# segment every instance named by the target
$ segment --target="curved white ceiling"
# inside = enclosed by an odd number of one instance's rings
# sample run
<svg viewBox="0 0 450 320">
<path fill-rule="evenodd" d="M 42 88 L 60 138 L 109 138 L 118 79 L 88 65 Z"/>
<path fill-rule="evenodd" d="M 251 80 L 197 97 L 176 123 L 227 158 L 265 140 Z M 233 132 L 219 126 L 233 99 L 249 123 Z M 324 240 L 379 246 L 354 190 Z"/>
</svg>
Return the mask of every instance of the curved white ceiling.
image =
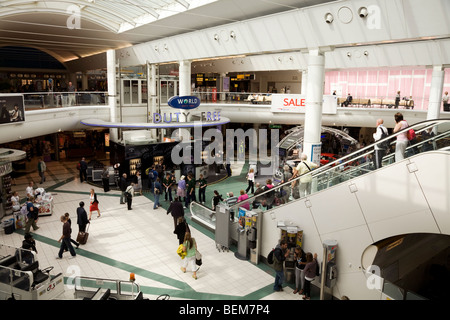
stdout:
<svg viewBox="0 0 450 320">
<path fill-rule="evenodd" d="M 108 28 L 112 31 L 118 33 L 133 29 L 148 23 L 153 22 L 161 18 L 181 13 L 187 11 L 194 0 L 89 0 L 46 0 L 40 1 L 18 0 L 7 0 L 0 3 L 1 10 L 0 16 L 8 16 L 31 12 L 42 12 L 49 13 L 64 14 L 82 17 L 98 23 Z M 203 0 L 203 5 L 217 0 Z"/>
<path fill-rule="evenodd" d="M 0 4 L 0 46 L 29 46 L 53 52 L 61 62 L 65 62 L 92 55 L 111 49 L 117 49 L 203 29 L 272 14 L 336 1 L 336 0 L 175 0 L 42 0 L 38 1 L 22 0 L 2 0 Z"/>
</svg>

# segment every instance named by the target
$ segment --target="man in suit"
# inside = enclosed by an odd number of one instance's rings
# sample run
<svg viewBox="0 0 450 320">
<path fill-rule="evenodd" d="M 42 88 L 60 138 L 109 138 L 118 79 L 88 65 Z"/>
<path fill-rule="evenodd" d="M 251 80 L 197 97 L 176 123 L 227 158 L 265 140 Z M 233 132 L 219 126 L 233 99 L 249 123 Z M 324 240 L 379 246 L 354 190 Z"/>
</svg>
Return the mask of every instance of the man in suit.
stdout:
<svg viewBox="0 0 450 320">
<path fill-rule="evenodd" d="M 127 181 L 127 176 L 125 172 L 120 179 L 119 183 L 119 187 L 121 191 L 120 204 L 125 204 L 126 198 L 125 193 L 128 186 Z"/>
<path fill-rule="evenodd" d="M 87 214 L 87 213 L 84 208 L 85 203 L 82 201 L 79 203 L 79 207 L 77 209 L 77 223 L 79 227 L 79 232 L 85 232 L 87 224 L 91 222 L 89 220 Z"/>
</svg>

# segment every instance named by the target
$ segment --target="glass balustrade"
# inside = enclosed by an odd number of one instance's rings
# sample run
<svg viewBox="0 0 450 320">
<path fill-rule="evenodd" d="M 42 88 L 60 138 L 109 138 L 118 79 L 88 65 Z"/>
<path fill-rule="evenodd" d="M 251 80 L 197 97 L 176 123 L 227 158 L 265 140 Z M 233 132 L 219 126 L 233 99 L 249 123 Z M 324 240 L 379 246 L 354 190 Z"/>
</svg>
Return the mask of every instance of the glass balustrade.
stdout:
<svg viewBox="0 0 450 320">
<path fill-rule="evenodd" d="M 25 110 L 29 110 L 53 108 L 76 106 L 84 106 L 107 105 L 107 93 L 95 91 L 96 92 L 81 91 L 83 92 L 50 92 L 28 93 L 23 93 L 24 99 Z"/>
</svg>

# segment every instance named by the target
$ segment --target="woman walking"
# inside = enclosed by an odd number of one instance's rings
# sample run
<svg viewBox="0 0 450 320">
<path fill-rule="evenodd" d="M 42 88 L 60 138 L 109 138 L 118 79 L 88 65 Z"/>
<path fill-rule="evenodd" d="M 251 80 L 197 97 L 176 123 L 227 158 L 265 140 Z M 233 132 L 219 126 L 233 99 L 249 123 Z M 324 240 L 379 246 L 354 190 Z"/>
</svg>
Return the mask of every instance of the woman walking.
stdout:
<svg viewBox="0 0 450 320">
<path fill-rule="evenodd" d="M 309 251 L 306 255 L 306 265 L 304 269 L 305 281 L 304 288 L 304 292 L 303 299 L 306 300 L 310 300 L 310 297 L 311 283 L 314 279 L 316 274 L 317 259 L 317 255 L 315 252 L 314 257 Z"/>
<path fill-rule="evenodd" d="M 405 154 L 407 146 L 409 141 L 407 136 L 407 132 L 405 132 L 400 134 L 396 137 L 395 160 L 397 162 L 402 160 L 405 158 Z M 394 134 L 408 127 L 408 123 L 403 119 L 403 115 L 399 112 L 394 115 L 394 117 L 396 124 L 393 130 Z"/>
<path fill-rule="evenodd" d="M 96 193 L 95 193 L 94 189 L 91 189 L 90 192 L 90 199 L 89 216 L 89 220 L 91 220 L 92 213 L 93 211 L 97 211 L 98 216 L 96 217 L 100 217 L 100 211 L 98 207 L 98 202 Z"/>
<path fill-rule="evenodd" d="M 191 236 L 190 232 L 186 232 L 185 235 L 183 246 L 183 251 L 187 253 L 185 258 L 182 260 L 182 264 L 181 268 L 182 272 L 190 271 L 193 272 L 193 278 L 197 280 L 197 276 L 196 271 L 197 273 L 196 257 L 197 245 L 195 239 L 191 237 Z"/>
<path fill-rule="evenodd" d="M 178 198 L 179 196 L 180 201 L 185 201 L 186 199 L 186 184 L 185 177 L 183 174 L 180 178 L 179 182 L 178 180 L 177 193 Z M 184 200 L 181 200 L 182 199 Z"/>
<path fill-rule="evenodd" d="M 252 168 L 251 167 L 247 175 L 248 186 L 246 190 L 245 190 L 247 194 L 251 188 L 252 195 L 254 192 L 254 184 L 255 178 L 254 169 Z"/>
<path fill-rule="evenodd" d="M 306 264 L 306 255 L 305 253 L 299 245 L 295 249 L 294 253 L 295 265 L 295 281 L 296 289 L 292 292 L 295 294 L 297 293 L 301 295 L 304 291 L 305 278 L 304 271 Z"/>
</svg>

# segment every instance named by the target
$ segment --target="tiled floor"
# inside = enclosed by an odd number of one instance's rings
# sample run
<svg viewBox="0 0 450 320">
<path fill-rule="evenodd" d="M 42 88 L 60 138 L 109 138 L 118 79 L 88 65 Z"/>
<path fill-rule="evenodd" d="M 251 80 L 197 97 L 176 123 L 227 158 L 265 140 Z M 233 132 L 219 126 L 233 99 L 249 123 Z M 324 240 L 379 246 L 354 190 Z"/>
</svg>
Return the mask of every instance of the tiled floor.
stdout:
<svg viewBox="0 0 450 320">
<path fill-rule="evenodd" d="M 169 294 L 171 299 L 222 300 L 258 300 L 262 299 L 301 300 L 301 296 L 293 294 L 292 286 L 286 286 L 283 292 L 273 292 L 274 272 L 264 265 L 256 265 L 236 258 L 233 251 L 220 253 L 216 248 L 214 237 L 208 232 L 202 232 L 202 228 L 191 223 L 191 231 L 203 256 L 203 264 L 198 273 L 198 280 L 193 279 L 190 273 L 182 273 L 180 269 L 180 259 L 176 253 L 178 241 L 173 233 L 173 220 L 163 207 L 153 211 L 153 203 L 148 195 L 136 196 L 133 201 L 133 210 L 128 211 L 125 205 L 119 205 L 120 192 L 114 190 L 104 193 L 102 188 L 79 182 L 74 162 L 47 162 L 47 181 L 42 186 L 54 196 L 54 213 L 50 216 L 41 217 L 38 222 L 40 229 L 33 233 L 37 242 L 38 258 L 41 267 L 54 266 L 53 273 L 63 273 L 66 279 L 73 275 L 74 270 L 79 270 L 79 274 L 83 276 L 112 279 L 128 280 L 131 272 L 135 273 L 136 279 L 145 297 L 152 300 L 162 294 Z M 59 248 L 58 240 L 62 232 L 61 215 L 67 212 L 72 216 L 73 232 L 71 236 L 75 237 L 78 230 L 76 223 L 76 209 L 80 201 L 88 202 L 91 187 L 97 192 L 101 214 L 100 219 L 93 213 L 88 243 L 76 249 L 77 257 L 69 260 L 70 254 L 66 252 L 62 260 L 56 259 Z M 9 235 L 0 230 L 0 241 L 6 245 L 20 246 L 23 239 L 23 231 L 19 230 Z M 22 199 L 25 195 L 25 188 L 30 178 L 39 182 L 38 174 L 33 172 L 16 179 L 16 184 L 13 188 L 18 191 Z M 73 290 L 67 287 L 61 299 L 74 299 Z M 236 165 L 233 169 L 233 176 L 243 168 Z M 13 216 L 7 216 L 3 219 L 8 219 Z"/>
</svg>

